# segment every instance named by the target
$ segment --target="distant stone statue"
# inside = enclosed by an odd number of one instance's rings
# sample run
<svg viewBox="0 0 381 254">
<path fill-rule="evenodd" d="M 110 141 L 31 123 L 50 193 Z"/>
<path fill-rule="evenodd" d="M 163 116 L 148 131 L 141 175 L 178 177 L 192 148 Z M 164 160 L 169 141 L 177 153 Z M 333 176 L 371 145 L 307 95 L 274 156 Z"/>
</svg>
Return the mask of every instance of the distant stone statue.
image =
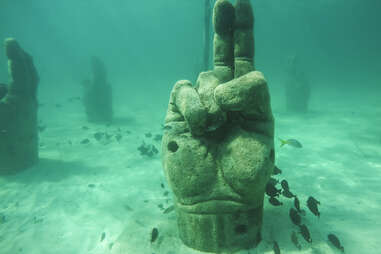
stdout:
<svg viewBox="0 0 381 254">
<path fill-rule="evenodd" d="M 15 39 L 10 38 L 5 40 L 5 51 L 8 59 L 9 75 L 11 79 L 9 85 L 0 84 L 0 174 L 13 173 L 31 166 L 35 164 L 38 160 L 38 145 L 37 112 L 38 107 L 37 98 L 37 87 L 39 78 L 31 56 L 23 50 Z"/>
<path fill-rule="evenodd" d="M 254 19 L 250 0 L 237 0 L 235 7 L 227 0 L 217 0 L 214 9 L 213 21 L 215 33 L 214 38 L 214 70 L 200 73 L 195 87 L 187 80 L 178 81 L 174 86 L 170 95 L 162 142 L 162 161 L 166 177 L 176 197 L 175 207 L 180 238 L 188 246 L 205 252 L 231 252 L 256 246 L 261 241 L 261 232 L 265 187 L 274 169 L 274 122 L 267 83 L 262 74 L 254 69 L 254 42 L 253 27 Z"/>
<path fill-rule="evenodd" d="M 304 68 L 300 65 L 299 60 L 295 55 L 289 58 L 287 69 L 287 74 L 285 86 L 285 94 L 287 111 L 292 112 L 297 112 L 301 113 L 309 111 L 308 109 L 310 98 L 310 84 L 305 72 L 301 69 Z"/>
<path fill-rule="evenodd" d="M 112 122 L 113 115 L 112 100 L 112 88 L 107 79 L 107 72 L 104 63 L 97 57 L 92 57 L 91 61 L 92 73 L 93 75 L 92 80 L 86 80 L 82 82 L 84 88 L 83 93 L 83 101 L 88 121 L 91 122 L 108 123 Z"/>
</svg>

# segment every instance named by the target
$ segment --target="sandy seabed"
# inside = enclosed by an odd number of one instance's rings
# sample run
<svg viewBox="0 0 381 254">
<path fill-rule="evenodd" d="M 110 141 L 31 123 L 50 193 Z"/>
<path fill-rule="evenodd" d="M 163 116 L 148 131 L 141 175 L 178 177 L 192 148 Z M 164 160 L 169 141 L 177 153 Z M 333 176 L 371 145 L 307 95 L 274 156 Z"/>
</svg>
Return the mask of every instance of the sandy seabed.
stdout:
<svg viewBox="0 0 381 254">
<path fill-rule="evenodd" d="M 116 121 L 109 126 L 86 123 L 81 102 L 64 98 L 57 102 L 47 101 L 40 109 L 41 125 L 47 128 L 40 133 L 40 161 L 38 165 L 15 175 L 0 177 L 0 254 L 7 254 L 78 254 L 153 254 L 186 254 L 201 253 L 184 246 L 178 238 L 175 213 L 164 214 L 160 206 L 166 208 L 172 205 L 173 198 L 164 177 L 159 153 L 152 157 L 142 156 L 137 148 L 144 142 L 153 145 L 160 151 L 160 141 L 154 138 L 162 133 L 161 124 L 164 118 L 166 101 L 150 105 L 142 105 L 137 98 L 128 105 L 115 107 Z M 380 254 L 381 214 L 381 105 L 372 103 L 357 105 L 334 103 L 302 115 L 290 114 L 274 109 L 276 124 L 276 137 L 298 139 L 303 145 L 302 150 L 287 146 L 280 149 L 277 141 L 276 162 L 283 172 L 277 179 L 288 179 L 291 191 L 298 195 L 303 207 L 307 212 L 302 221 L 310 230 L 313 242 L 308 243 L 298 234 L 302 249 L 298 250 L 290 240 L 291 232 L 299 230 L 289 219 L 288 211 L 293 205 L 292 199 L 280 198 L 284 205 L 280 207 L 271 206 L 266 199 L 261 243 L 256 249 L 237 252 L 242 254 L 271 253 L 274 239 L 278 242 L 282 253 L 321 254 L 340 253 L 327 240 L 327 234 L 333 233 L 339 236 L 347 254 Z M 319 219 L 309 211 L 305 203 L 310 194 L 321 201 Z M 111 135 L 111 139 L 98 141 L 93 137 L 96 132 L 105 132 Z M 150 236 L 153 226 L 159 229 L 159 238 L 151 245 Z M 118 141 L 114 138 L 118 132 L 123 137 Z M 89 138 L 89 144 L 80 143 Z"/>
</svg>

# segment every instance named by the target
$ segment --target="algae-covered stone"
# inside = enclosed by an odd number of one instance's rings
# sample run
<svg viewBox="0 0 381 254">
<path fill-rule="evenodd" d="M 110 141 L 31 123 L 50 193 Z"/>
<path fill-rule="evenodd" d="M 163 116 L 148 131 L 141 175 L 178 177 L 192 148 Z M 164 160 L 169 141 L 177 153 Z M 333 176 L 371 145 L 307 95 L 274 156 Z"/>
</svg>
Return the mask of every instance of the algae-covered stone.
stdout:
<svg viewBox="0 0 381 254">
<path fill-rule="evenodd" d="M 92 57 L 91 66 L 93 75 L 92 80 L 87 80 L 82 83 L 84 88 L 83 97 L 83 101 L 88 121 L 93 122 L 110 123 L 113 117 L 112 100 L 112 88 L 108 81 L 107 76 L 107 72 L 104 63 L 97 57 Z"/>
<path fill-rule="evenodd" d="M 250 1 L 238 0 L 235 7 L 226 0 L 217 0 L 214 10 L 214 25 L 215 29 L 214 44 L 215 65 L 213 71 L 200 73 L 195 87 L 188 81 L 177 81 L 171 93 L 165 123 L 165 130 L 162 141 L 162 161 L 166 177 L 176 197 L 175 207 L 180 237 L 187 246 L 203 251 L 214 252 L 233 251 L 252 247 L 259 243 L 263 213 L 263 203 L 265 188 L 274 167 L 274 123 L 270 103 L 270 97 L 266 81 L 261 72 L 254 71 L 253 60 L 254 55 L 253 16 Z"/>
<path fill-rule="evenodd" d="M 0 174 L 15 172 L 33 165 L 38 161 L 38 140 L 37 117 L 37 87 L 39 80 L 37 72 L 33 63 L 32 57 L 21 48 L 15 39 L 11 38 L 5 40 L 5 51 L 8 58 L 8 62 L 10 81 L 9 85 L 0 85 Z"/>
</svg>

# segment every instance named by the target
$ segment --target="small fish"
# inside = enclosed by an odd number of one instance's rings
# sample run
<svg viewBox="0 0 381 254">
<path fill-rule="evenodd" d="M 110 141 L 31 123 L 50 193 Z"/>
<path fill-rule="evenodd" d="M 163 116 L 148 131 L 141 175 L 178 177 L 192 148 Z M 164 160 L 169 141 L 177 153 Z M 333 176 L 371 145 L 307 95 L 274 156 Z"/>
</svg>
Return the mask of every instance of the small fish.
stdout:
<svg viewBox="0 0 381 254">
<path fill-rule="evenodd" d="M 302 224 L 303 225 L 299 225 L 300 231 L 300 232 L 305 240 L 310 243 L 312 242 L 312 241 L 309 230 L 308 229 L 306 225 Z"/>
<path fill-rule="evenodd" d="M 328 240 L 337 248 L 343 252 L 344 252 L 344 248 L 341 244 L 337 236 L 333 234 L 328 234 Z"/>
<path fill-rule="evenodd" d="M 320 213 L 318 209 L 318 204 L 319 204 L 321 203 L 314 198 L 310 196 L 307 201 L 307 206 L 312 213 L 316 216 L 320 217 Z"/>
<path fill-rule="evenodd" d="M 85 130 L 89 130 L 89 127 L 85 126 L 82 126 L 82 129 Z"/>
<path fill-rule="evenodd" d="M 105 239 L 106 235 L 106 234 L 104 231 L 101 236 L 100 242 L 101 242 Z"/>
<path fill-rule="evenodd" d="M 280 147 L 285 146 L 283 145 L 288 145 L 293 147 L 296 148 L 301 148 L 303 147 L 301 143 L 295 139 L 290 139 L 284 140 L 280 138 L 279 139 L 281 143 Z"/>
<path fill-rule="evenodd" d="M 273 175 L 277 175 L 282 173 L 282 170 L 280 169 L 276 166 L 274 166 L 273 173 Z"/>
<path fill-rule="evenodd" d="M 312 201 L 310 202 L 314 202 L 319 205 L 320 205 L 320 201 L 319 201 L 313 197 L 311 196 L 308 198 Z"/>
<path fill-rule="evenodd" d="M 33 218 L 33 223 L 36 224 L 41 223 L 45 220 L 42 218 L 37 218 L 35 215 Z"/>
<path fill-rule="evenodd" d="M 273 248 L 274 254 L 281 254 L 279 246 L 277 242 L 275 241 L 274 240 Z"/>
<path fill-rule="evenodd" d="M 87 138 L 85 139 L 84 139 L 79 143 L 84 144 L 89 144 L 90 142 L 91 141 Z"/>
<path fill-rule="evenodd" d="M 265 190 L 267 195 L 271 197 L 279 196 L 279 194 L 281 191 L 281 190 L 276 188 L 275 186 L 270 183 L 267 183 L 266 186 L 266 190 Z"/>
<path fill-rule="evenodd" d="M 44 125 L 38 125 L 38 130 L 39 132 L 43 132 L 46 128 L 48 126 Z"/>
<path fill-rule="evenodd" d="M 290 208 L 289 212 L 289 216 L 292 222 L 296 225 L 300 225 L 301 221 L 301 218 L 296 209 L 292 208 Z"/>
<path fill-rule="evenodd" d="M 174 205 L 172 205 L 170 206 L 164 210 L 163 214 L 168 214 L 173 211 L 174 211 Z"/>
<path fill-rule="evenodd" d="M 161 183 L 161 188 L 163 188 L 164 190 L 165 187 L 163 183 Z"/>
<path fill-rule="evenodd" d="M 150 239 L 151 244 L 155 242 L 158 237 L 158 235 L 159 233 L 157 228 L 153 228 L 151 234 L 151 241 Z"/>
<path fill-rule="evenodd" d="M 291 234 L 291 240 L 294 245 L 300 250 L 301 250 L 301 246 L 298 240 L 297 235 L 295 231 L 294 230 Z"/>
<path fill-rule="evenodd" d="M 271 176 L 268 182 L 268 184 L 270 184 L 274 186 L 280 182 L 276 179 L 272 177 Z"/>
<path fill-rule="evenodd" d="M 169 195 L 169 191 L 165 191 L 163 194 L 164 196 L 168 196 Z"/>
<path fill-rule="evenodd" d="M 287 180 L 283 180 L 281 181 L 281 185 L 283 189 L 284 190 L 289 190 L 289 186 Z"/>
<path fill-rule="evenodd" d="M 105 133 L 101 132 L 98 132 L 94 133 L 94 138 L 98 141 L 99 141 L 104 137 Z"/>
<path fill-rule="evenodd" d="M 159 204 L 158 207 L 158 209 L 159 207 L 162 211 L 164 208 L 163 204 Z"/>
<path fill-rule="evenodd" d="M 275 206 L 279 206 L 283 205 L 283 203 L 279 201 L 279 200 L 274 197 L 270 197 L 269 200 L 270 204 L 274 205 Z"/>
<path fill-rule="evenodd" d="M 300 204 L 299 200 L 295 195 L 294 200 L 294 206 L 299 213 L 303 216 L 305 216 L 306 212 L 305 214 L 305 210 L 301 209 L 300 208 Z"/>
<path fill-rule="evenodd" d="M 127 211 L 133 211 L 133 207 L 132 209 L 129 205 L 125 204 L 124 207 Z"/>
<path fill-rule="evenodd" d="M 145 133 L 145 137 L 150 138 L 152 137 L 152 133 L 148 132 L 149 133 Z"/>
<path fill-rule="evenodd" d="M 161 141 L 163 136 L 160 134 L 156 134 L 154 137 L 154 141 Z"/>
<path fill-rule="evenodd" d="M 117 142 L 120 142 L 121 138 L 122 140 L 122 135 L 119 133 L 115 135 L 115 138 Z"/>
<path fill-rule="evenodd" d="M 95 186 L 95 184 L 88 184 L 89 189 L 90 188 L 94 188 Z"/>
<path fill-rule="evenodd" d="M 71 97 L 67 99 L 69 102 L 73 102 L 74 101 L 82 99 L 79 97 Z"/>
<path fill-rule="evenodd" d="M 291 198 L 295 197 L 295 196 L 292 192 L 288 190 L 284 190 L 282 193 L 283 196 L 287 198 Z"/>
<path fill-rule="evenodd" d="M 295 195 L 294 200 L 294 206 L 299 213 L 301 211 L 300 206 L 300 201 L 299 200 Z"/>
</svg>

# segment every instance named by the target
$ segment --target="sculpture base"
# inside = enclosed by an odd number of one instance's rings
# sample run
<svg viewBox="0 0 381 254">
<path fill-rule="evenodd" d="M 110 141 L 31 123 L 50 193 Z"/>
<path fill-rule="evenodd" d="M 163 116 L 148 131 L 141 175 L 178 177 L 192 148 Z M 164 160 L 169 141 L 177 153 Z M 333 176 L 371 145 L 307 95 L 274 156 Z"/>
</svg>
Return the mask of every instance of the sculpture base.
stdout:
<svg viewBox="0 0 381 254">
<path fill-rule="evenodd" d="M 197 214 L 184 212 L 180 209 L 177 209 L 177 216 L 179 235 L 185 245 L 198 250 L 208 252 L 234 251 L 253 248 L 261 241 L 261 229 L 263 214 L 263 204 L 259 207 L 243 212 L 216 214 Z"/>
</svg>

